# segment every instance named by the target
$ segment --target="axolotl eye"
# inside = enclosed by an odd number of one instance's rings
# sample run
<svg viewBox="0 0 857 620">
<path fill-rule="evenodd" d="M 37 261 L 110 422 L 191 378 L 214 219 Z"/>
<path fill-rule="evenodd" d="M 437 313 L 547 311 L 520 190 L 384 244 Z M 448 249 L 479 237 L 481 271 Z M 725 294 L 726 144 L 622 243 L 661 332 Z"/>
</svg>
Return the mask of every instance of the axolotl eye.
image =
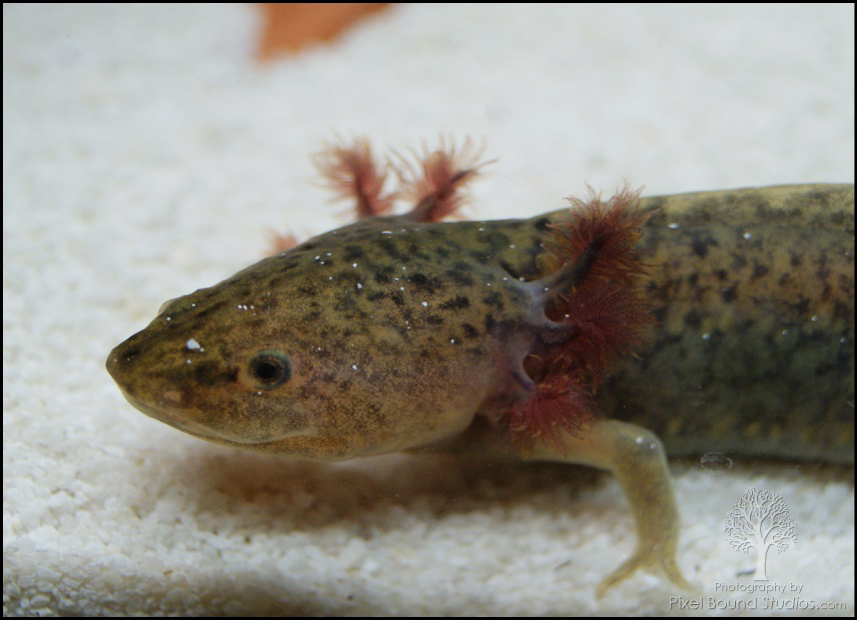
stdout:
<svg viewBox="0 0 857 620">
<path fill-rule="evenodd" d="M 292 365 L 288 356 L 278 351 L 265 350 L 260 352 L 250 361 L 248 371 L 249 375 L 255 382 L 255 386 L 260 389 L 270 390 L 279 387 L 290 380 L 292 373 Z"/>
</svg>

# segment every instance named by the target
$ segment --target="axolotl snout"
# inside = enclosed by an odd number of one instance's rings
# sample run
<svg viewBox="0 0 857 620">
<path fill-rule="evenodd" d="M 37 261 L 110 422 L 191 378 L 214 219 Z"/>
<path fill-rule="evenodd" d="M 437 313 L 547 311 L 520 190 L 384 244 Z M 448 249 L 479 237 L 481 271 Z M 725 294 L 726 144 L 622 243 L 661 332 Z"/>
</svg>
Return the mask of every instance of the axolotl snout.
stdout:
<svg viewBox="0 0 857 620">
<path fill-rule="evenodd" d="M 609 200 L 573 201 L 572 209 L 525 220 L 450 223 L 438 221 L 458 208 L 462 189 L 479 168 L 449 148 L 425 156 L 419 173 L 398 172 L 414 208 L 403 216 L 388 215 L 394 197 L 383 192 L 384 178 L 365 143 L 330 149 L 320 166 L 337 191 L 354 198 L 362 219 L 258 262 L 221 283 L 165 303 L 153 323 L 112 350 L 106 366 L 128 400 L 144 413 L 197 437 L 227 445 L 304 458 L 335 460 L 406 450 L 467 451 L 587 464 L 613 472 L 633 507 L 639 541 L 634 555 L 602 582 L 599 593 L 641 568 L 657 569 L 682 588 L 690 588 L 675 562 L 679 523 L 661 440 L 626 413 L 613 420 L 602 414 L 635 408 L 629 400 L 606 401 L 598 391 L 636 371 L 626 364 L 645 363 L 645 356 L 622 360 L 615 377 L 608 374 L 622 352 L 651 350 L 655 360 L 709 355 L 704 350 L 660 330 L 675 327 L 657 279 L 662 272 L 645 260 L 656 252 L 646 248 L 647 229 L 671 207 L 625 189 Z M 824 402 L 832 403 L 824 414 L 839 427 L 829 449 L 853 452 L 853 187 L 812 186 L 837 196 L 828 216 L 846 218 L 850 190 L 850 258 L 848 223 L 833 225 L 846 257 L 832 258 L 836 290 L 760 329 L 777 331 L 780 321 L 800 322 L 800 312 L 816 312 L 815 332 L 807 328 L 806 339 L 831 338 L 811 359 L 826 372 Z M 654 422 L 644 413 L 644 421 L 678 443 L 694 429 Z M 672 230 L 673 221 L 658 223 L 658 229 Z M 744 294 L 735 288 L 730 303 Z M 681 412 L 663 411 L 665 420 Z M 849 303 L 846 269 L 851 273 Z M 801 348 L 801 336 L 788 346 Z"/>
</svg>

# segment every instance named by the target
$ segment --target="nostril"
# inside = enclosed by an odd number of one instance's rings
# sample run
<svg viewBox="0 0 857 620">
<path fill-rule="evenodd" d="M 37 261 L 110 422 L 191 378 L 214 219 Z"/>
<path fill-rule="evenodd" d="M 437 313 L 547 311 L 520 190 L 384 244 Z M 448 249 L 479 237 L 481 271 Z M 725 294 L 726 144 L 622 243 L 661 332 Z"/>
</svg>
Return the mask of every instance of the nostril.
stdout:
<svg viewBox="0 0 857 620">
<path fill-rule="evenodd" d="M 118 358 L 125 362 L 130 362 L 140 355 L 140 349 L 136 347 L 132 348 L 129 348 L 122 351 L 120 353 L 117 357 Z"/>
<path fill-rule="evenodd" d="M 106 362 L 106 369 L 111 376 L 116 379 L 116 373 L 121 371 L 122 368 L 126 367 L 134 361 L 141 353 L 139 347 L 123 347 L 123 345 L 119 345 L 111 351 Z"/>
</svg>

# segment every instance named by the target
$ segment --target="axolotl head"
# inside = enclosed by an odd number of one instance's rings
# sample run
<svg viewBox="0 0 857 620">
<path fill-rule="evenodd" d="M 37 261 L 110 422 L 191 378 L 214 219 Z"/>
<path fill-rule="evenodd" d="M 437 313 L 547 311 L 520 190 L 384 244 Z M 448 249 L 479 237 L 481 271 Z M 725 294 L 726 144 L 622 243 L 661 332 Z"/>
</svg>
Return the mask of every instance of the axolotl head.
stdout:
<svg viewBox="0 0 857 620">
<path fill-rule="evenodd" d="M 405 449 L 440 439 L 465 428 L 490 386 L 491 377 L 464 358 L 458 363 L 436 343 L 447 337 L 435 325 L 408 319 L 411 305 L 417 315 L 426 308 L 399 288 L 404 282 L 383 281 L 367 256 L 354 258 L 360 246 L 356 239 L 343 250 L 341 234 L 337 246 L 307 243 L 281 255 L 265 259 L 217 285 L 165 303 L 151 324 L 116 347 L 108 356 L 107 369 L 129 402 L 142 412 L 194 436 L 229 445 L 308 458 L 340 459 Z"/>
<path fill-rule="evenodd" d="M 218 285 L 166 302 L 150 325 L 113 349 L 107 360 L 107 369 L 131 404 L 144 413 L 190 434 L 216 442 L 278 452 L 276 444 L 295 437 L 315 435 L 316 419 L 306 387 L 308 369 L 295 342 L 309 337 L 311 308 L 307 300 L 270 280 L 278 259 L 267 260 Z M 324 351 L 325 341 L 317 341 L 318 353 Z M 286 402 L 284 390 L 294 397 Z"/>
</svg>

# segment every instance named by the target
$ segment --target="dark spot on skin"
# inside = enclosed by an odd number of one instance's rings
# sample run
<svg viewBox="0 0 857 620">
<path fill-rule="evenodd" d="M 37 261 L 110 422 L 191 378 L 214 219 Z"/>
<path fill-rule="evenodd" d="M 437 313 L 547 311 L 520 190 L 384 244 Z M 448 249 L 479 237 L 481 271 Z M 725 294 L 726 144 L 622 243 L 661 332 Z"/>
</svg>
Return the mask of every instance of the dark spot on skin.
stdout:
<svg viewBox="0 0 857 620">
<path fill-rule="evenodd" d="M 498 230 L 492 230 L 487 237 L 487 243 L 492 250 L 497 251 L 502 248 L 507 248 L 510 244 L 509 237 Z"/>
<path fill-rule="evenodd" d="M 731 268 L 733 272 L 738 272 L 744 268 L 747 264 L 747 259 L 743 256 L 739 254 L 732 254 L 732 259 Z"/>
<path fill-rule="evenodd" d="M 367 300 L 374 302 L 383 299 L 388 295 L 382 291 L 376 291 L 367 295 Z"/>
<path fill-rule="evenodd" d="M 272 277 L 267 280 L 269 289 L 286 288 L 290 279 L 284 276 L 279 276 L 275 277 Z"/>
<path fill-rule="evenodd" d="M 547 233 L 550 229 L 550 221 L 547 217 L 543 217 L 536 220 L 532 223 L 534 229 L 541 233 Z"/>
<path fill-rule="evenodd" d="M 737 297 L 737 287 L 738 287 L 737 283 L 732 286 L 721 292 L 721 297 L 724 302 L 729 303 L 733 302 Z"/>
<path fill-rule="evenodd" d="M 457 297 L 448 300 L 440 304 L 440 308 L 445 309 L 461 309 L 468 308 L 470 304 L 469 298 L 465 296 L 455 296 Z"/>
<path fill-rule="evenodd" d="M 396 243 L 390 239 L 385 238 L 377 242 L 377 246 L 381 248 L 387 256 L 397 261 L 405 263 L 410 262 L 410 257 L 405 254 L 401 253 Z"/>
<path fill-rule="evenodd" d="M 395 268 L 389 266 L 378 269 L 374 273 L 374 278 L 376 282 L 384 284 L 390 283 L 395 272 Z"/>
<path fill-rule="evenodd" d="M 195 382 L 202 385 L 212 386 L 236 382 L 238 378 L 238 367 L 228 367 L 222 370 L 217 362 L 207 362 L 203 361 L 194 365 L 193 370 L 193 374 Z"/>
<path fill-rule="evenodd" d="M 315 243 L 309 242 L 304 244 L 301 247 L 302 250 L 312 250 L 316 248 L 317 246 Z"/>
<path fill-rule="evenodd" d="M 461 325 L 461 328 L 467 338 L 477 338 L 479 335 L 478 329 L 469 324 L 466 323 Z"/>
<path fill-rule="evenodd" d="M 198 319 L 201 319 L 211 314 L 220 310 L 226 305 L 225 302 L 218 302 L 207 308 L 199 312 L 197 316 Z"/>
<path fill-rule="evenodd" d="M 708 254 L 708 246 L 702 240 L 698 238 L 694 238 L 691 244 L 691 248 L 693 249 L 693 253 L 705 259 L 705 255 Z"/>
<path fill-rule="evenodd" d="M 416 286 L 420 291 L 424 291 L 433 294 L 443 289 L 443 282 L 439 279 L 435 277 L 429 277 L 421 273 L 416 273 L 408 278 L 408 281 Z"/>
<path fill-rule="evenodd" d="M 833 308 L 833 315 L 836 320 L 843 323 L 847 321 L 853 320 L 853 306 L 841 301 L 835 301 Z M 853 341 L 852 343 L 852 352 L 853 350 Z"/>
<path fill-rule="evenodd" d="M 405 303 L 404 294 L 400 291 L 394 291 L 390 294 L 390 298 L 397 306 L 403 306 Z"/>
<path fill-rule="evenodd" d="M 280 307 L 281 303 L 280 299 L 275 297 L 271 297 L 265 299 L 259 306 L 267 310 L 274 310 Z"/>
<path fill-rule="evenodd" d="M 765 277 L 769 273 L 770 269 L 766 266 L 754 261 L 753 268 L 753 272 L 751 276 L 751 280 L 756 280 Z"/>
<path fill-rule="evenodd" d="M 707 255 L 709 246 L 718 246 L 717 242 L 712 238 L 708 236 L 704 237 L 701 235 L 694 235 L 691 244 L 692 250 L 698 257 L 705 258 Z"/>
<path fill-rule="evenodd" d="M 464 270 L 456 269 L 447 270 L 443 275 L 453 283 L 460 286 L 473 286 L 474 281 L 471 275 Z"/>
<path fill-rule="evenodd" d="M 440 246 L 435 249 L 436 258 L 442 261 L 447 260 L 450 255 L 450 250 L 445 247 Z"/>
<path fill-rule="evenodd" d="M 822 253 L 818 261 L 818 266 L 816 272 L 816 277 L 820 280 L 825 281 L 830 275 L 830 269 L 828 265 L 828 259 L 826 254 Z"/>
<path fill-rule="evenodd" d="M 349 265 L 346 269 L 334 273 L 331 277 L 333 282 L 349 286 L 357 283 L 363 274 L 359 271 Z"/>
<path fill-rule="evenodd" d="M 504 304 L 500 293 L 495 291 L 487 295 L 482 299 L 483 303 L 501 312 L 504 308 Z"/>
<path fill-rule="evenodd" d="M 344 249 L 344 256 L 345 260 L 350 260 L 352 261 L 361 257 L 364 256 L 364 251 L 362 247 L 355 245 L 346 245 Z"/>
<path fill-rule="evenodd" d="M 735 200 L 734 195 L 728 195 L 720 199 L 714 197 L 704 198 L 698 201 L 695 210 L 696 219 L 700 222 L 700 225 L 706 225 L 713 221 L 716 221 L 719 214 L 728 204 L 734 204 Z"/>
<path fill-rule="evenodd" d="M 654 297 L 665 303 L 669 303 L 670 298 L 678 291 L 682 289 L 685 281 L 690 285 L 690 275 L 686 278 L 674 276 L 656 280 L 650 279 L 642 281 L 643 289 L 649 293 Z"/>
<path fill-rule="evenodd" d="M 810 303 L 808 299 L 802 297 L 796 302 L 790 305 L 799 316 L 805 316 L 809 313 Z"/>
<path fill-rule="evenodd" d="M 496 327 L 496 319 L 490 314 L 486 314 L 484 317 L 484 325 L 486 334 L 491 334 Z"/>
<path fill-rule="evenodd" d="M 358 303 L 355 298 L 349 295 L 344 295 L 335 306 L 335 310 L 352 318 L 355 316 L 358 309 Z"/>
<path fill-rule="evenodd" d="M 415 257 L 425 261 L 430 261 L 431 257 L 423 251 L 424 247 L 422 243 L 416 241 L 412 241 L 408 243 L 408 248 L 409 256 Z"/>
<path fill-rule="evenodd" d="M 281 263 L 278 267 L 278 271 L 287 271 L 301 264 L 303 253 L 298 254 L 296 255 L 292 253 L 286 252 L 275 257 L 275 260 Z"/>
<path fill-rule="evenodd" d="M 444 323 L 443 317 L 436 315 L 430 315 L 425 319 L 428 324 L 434 325 L 440 325 Z"/>
<path fill-rule="evenodd" d="M 702 322 L 702 317 L 694 310 L 690 310 L 684 317 L 684 324 L 691 328 L 695 329 L 699 328 Z"/>
<path fill-rule="evenodd" d="M 315 297 L 317 294 L 317 289 L 312 286 L 301 286 L 296 290 L 303 295 L 310 297 Z"/>
<path fill-rule="evenodd" d="M 728 279 L 729 275 L 727 271 L 722 269 L 720 269 L 715 271 L 715 275 L 720 282 L 724 282 Z"/>
</svg>

